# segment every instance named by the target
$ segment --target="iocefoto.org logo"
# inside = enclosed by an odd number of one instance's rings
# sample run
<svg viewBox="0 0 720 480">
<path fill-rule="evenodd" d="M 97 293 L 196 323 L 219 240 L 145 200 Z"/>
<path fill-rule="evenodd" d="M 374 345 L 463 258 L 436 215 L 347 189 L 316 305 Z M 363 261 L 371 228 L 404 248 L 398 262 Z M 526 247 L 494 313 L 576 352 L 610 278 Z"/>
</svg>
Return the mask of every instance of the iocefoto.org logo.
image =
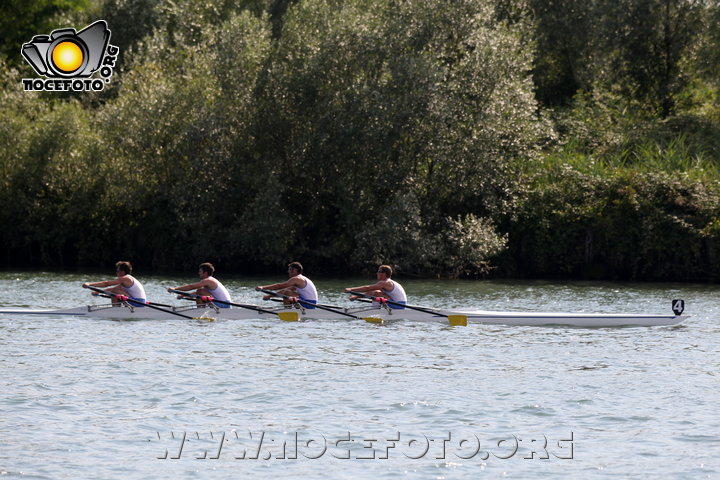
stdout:
<svg viewBox="0 0 720 480">
<path fill-rule="evenodd" d="M 111 33 L 105 21 L 99 20 L 79 31 L 72 28 L 55 29 L 50 35 L 35 35 L 30 42 L 23 44 L 21 54 L 41 78 L 22 78 L 24 91 L 102 91 L 112 77 L 119 52 L 119 48 L 110 44 Z M 96 71 L 99 76 L 92 78 Z"/>
</svg>

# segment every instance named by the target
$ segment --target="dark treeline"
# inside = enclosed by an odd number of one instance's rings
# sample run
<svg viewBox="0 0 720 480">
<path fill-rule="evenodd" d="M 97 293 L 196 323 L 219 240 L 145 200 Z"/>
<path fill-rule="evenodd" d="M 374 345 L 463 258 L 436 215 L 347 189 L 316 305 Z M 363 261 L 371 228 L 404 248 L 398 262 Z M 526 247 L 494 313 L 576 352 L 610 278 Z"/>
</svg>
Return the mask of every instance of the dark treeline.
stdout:
<svg viewBox="0 0 720 480">
<path fill-rule="evenodd" d="M 358 273 L 380 262 L 391 263 L 408 276 L 515 276 L 663 280 L 716 280 L 720 279 L 720 6 L 717 1 L 689 0 L 546 1 L 494 0 L 278 0 L 210 1 L 112 0 L 8 2 L 1 6 L 0 159 L 2 178 L 0 221 L 1 267 L 100 267 L 128 258 L 144 272 L 193 268 L 201 260 L 217 261 L 224 271 L 273 271 L 295 258 L 317 273 Z M 113 44 L 121 48 L 120 67 L 104 92 L 69 94 L 23 92 L 20 79 L 35 75 L 19 56 L 20 44 L 60 26 L 82 27 L 100 18 L 108 20 Z"/>
</svg>

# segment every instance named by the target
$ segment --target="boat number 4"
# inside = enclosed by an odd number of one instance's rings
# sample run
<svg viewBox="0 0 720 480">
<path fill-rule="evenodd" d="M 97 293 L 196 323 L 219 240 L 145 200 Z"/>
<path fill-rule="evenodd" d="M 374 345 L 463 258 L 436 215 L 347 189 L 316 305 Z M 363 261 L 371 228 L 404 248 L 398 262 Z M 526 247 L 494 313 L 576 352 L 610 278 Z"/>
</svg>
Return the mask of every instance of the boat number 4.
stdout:
<svg viewBox="0 0 720 480">
<path fill-rule="evenodd" d="M 672 309 L 675 315 L 679 315 L 678 316 L 682 314 L 684 310 L 684 300 L 680 299 L 676 299 L 672 301 Z"/>
</svg>

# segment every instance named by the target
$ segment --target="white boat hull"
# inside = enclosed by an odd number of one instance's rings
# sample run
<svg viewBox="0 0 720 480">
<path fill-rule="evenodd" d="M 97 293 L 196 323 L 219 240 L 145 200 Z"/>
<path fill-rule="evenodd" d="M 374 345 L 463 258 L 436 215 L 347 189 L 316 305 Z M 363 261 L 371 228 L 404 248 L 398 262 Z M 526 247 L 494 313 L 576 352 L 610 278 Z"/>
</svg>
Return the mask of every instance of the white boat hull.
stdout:
<svg viewBox="0 0 720 480">
<path fill-rule="evenodd" d="M 686 315 L 607 314 L 565 313 L 509 312 L 499 312 L 472 310 L 437 310 L 437 313 L 428 313 L 409 309 L 397 310 L 370 307 L 360 308 L 340 309 L 346 313 L 360 318 L 357 319 L 379 323 L 397 320 L 449 323 L 447 315 L 461 315 L 467 317 L 467 323 L 518 326 L 541 326 L 552 325 L 582 327 L 662 326 L 679 324 L 686 319 Z M 279 320 L 279 316 L 274 313 L 264 313 L 242 308 L 220 309 L 209 307 L 176 307 L 171 310 L 175 313 L 145 307 L 132 309 L 124 306 L 85 306 L 76 308 L 52 310 L 12 309 L 8 308 L 0 309 L 0 315 L 30 316 L 63 316 L 133 320 L 151 319 L 168 320 L 186 318 L 176 314 L 199 319 L 236 320 L 265 319 Z M 284 307 L 266 309 L 275 312 L 297 312 L 300 320 L 353 320 L 352 317 L 319 309 L 300 309 Z"/>
</svg>

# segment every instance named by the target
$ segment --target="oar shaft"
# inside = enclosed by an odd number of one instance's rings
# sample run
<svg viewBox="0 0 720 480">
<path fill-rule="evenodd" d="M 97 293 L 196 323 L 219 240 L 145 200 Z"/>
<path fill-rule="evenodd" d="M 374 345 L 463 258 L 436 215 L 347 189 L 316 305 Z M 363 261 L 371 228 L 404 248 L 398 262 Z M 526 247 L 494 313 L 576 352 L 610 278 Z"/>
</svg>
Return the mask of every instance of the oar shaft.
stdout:
<svg viewBox="0 0 720 480">
<path fill-rule="evenodd" d="M 383 299 L 383 301 L 389 304 L 401 307 L 419 311 L 426 313 L 442 316 L 447 318 L 449 316 L 447 315 L 429 308 L 410 305 L 400 303 L 387 299 Z M 366 298 L 373 299 L 377 297 L 370 295 L 363 292 L 351 291 L 347 293 L 354 295 L 358 295 Z"/>
<path fill-rule="evenodd" d="M 361 317 L 345 312 L 319 304 L 314 304 L 310 302 L 305 301 L 297 297 L 297 301 L 303 305 L 317 308 L 356 319 L 360 319 Z M 280 293 L 265 289 L 260 289 L 260 291 L 267 294 L 274 295 L 287 299 L 294 298 Z"/>
<path fill-rule="evenodd" d="M 193 317 L 176 312 L 172 310 L 166 309 L 156 306 L 153 304 L 147 304 L 144 306 L 164 312 L 170 313 L 187 319 L 193 319 Z"/>
<path fill-rule="evenodd" d="M 196 294 L 184 291 L 172 289 L 171 292 L 190 297 L 195 298 L 206 299 L 211 302 L 234 306 L 239 308 L 243 308 L 252 310 L 264 313 L 273 314 L 278 314 L 278 312 L 261 308 L 253 305 L 242 304 L 220 300 L 213 297 L 209 297 Z"/>
<path fill-rule="evenodd" d="M 188 319 L 192 319 L 194 318 L 168 309 L 162 308 L 150 302 L 142 303 L 134 300 L 126 296 L 107 292 L 99 288 L 87 285 L 89 286 L 84 287 L 108 297 L 113 298 L 121 299 L 127 301 L 132 305 L 132 302 L 139 304 L 141 304 L 146 307 L 158 310 L 163 312 L 168 313 Z"/>
<path fill-rule="evenodd" d="M 321 307 L 336 308 L 340 309 L 345 308 L 336 305 L 320 304 L 311 304 L 316 307 Z M 283 302 L 283 297 L 282 299 L 279 295 L 277 298 L 274 297 L 267 300 L 277 302 Z M 371 302 L 370 300 L 366 299 L 362 299 L 362 300 L 367 302 Z"/>
<path fill-rule="evenodd" d="M 167 308 L 174 308 L 174 306 L 172 305 L 158 303 L 154 302 L 148 302 L 150 301 L 144 303 L 147 305 L 150 305 Z M 116 294 L 98 293 L 98 297 L 99 296 L 106 298 L 117 298 Z M 133 300 L 128 297 L 128 300 L 133 301 Z"/>
</svg>

